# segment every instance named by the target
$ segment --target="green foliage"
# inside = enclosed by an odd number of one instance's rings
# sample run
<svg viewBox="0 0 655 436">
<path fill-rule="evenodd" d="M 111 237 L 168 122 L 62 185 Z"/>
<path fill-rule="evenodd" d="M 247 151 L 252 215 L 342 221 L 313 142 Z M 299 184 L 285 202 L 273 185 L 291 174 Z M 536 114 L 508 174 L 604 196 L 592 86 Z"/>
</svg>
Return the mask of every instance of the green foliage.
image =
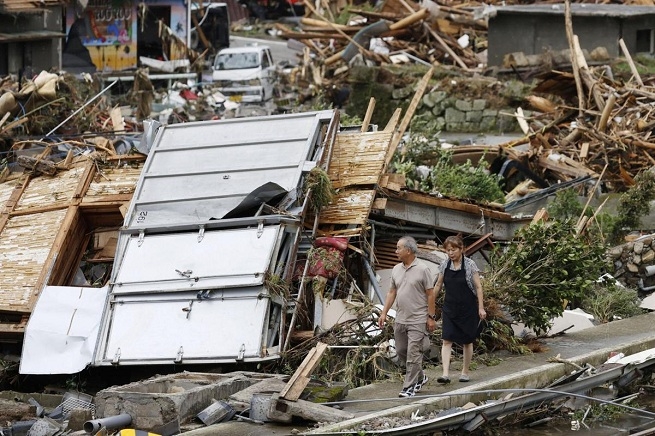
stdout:
<svg viewBox="0 0 655 436">
<path fill-rule="evenodd" d="M 548 224 L 538 223 L 522 229 L 517 233 L 517 241 L 508 247 L 504 253 L 494 253 L 491 263 L 489 273 L 485 275 L 485 294 L 495 299 L 509 310 L 514 319 L 523 323 L 539 334 L 547 331 L 550 327 L 550 320 L 562 314 L 567 301 L 577 306 L 582 299 L 591 292 L 597 279 L 601 274 L 605 260 L 605 247 L 597 240 L 586 239 L 584 235 L 577 235 L 571 221 L 554 221 Z"/>
<path fill-rule="evenodd" d="M 499 320 L 495 319 L 490 319 L 486 322 L 488 327 L 481 332 L 477 346 L 481 352 L 491 353 L 497 350 L 506 350 L 512 353 L 521 355 L 530 354 L 530 349 L 524 344 L 520 340 L 514 333 L 510 325 Z M 485 361 L 486 366 L 492 366 L 489 361 Z"/>
<path fill-rule="evenodd" d="M 356 115 L 352 115 L 352 116 L 345 113 L 340 114 L 340 124 L 343 126 L 355 126 L 362 125 L 363 121 L 360 117 Z"/>
<path fill-rule="evenodd" d="M 625 318 L 637 315 L 644 312 L 639 306 L 640 302 L 637 291 L 622 286 L 613 281 L 608 281 L 597 282 L 592 286 L 591 291 L 584 299 L 581 307 L 585 310 L 593 314 L 596 320 L 602 323 L 606 323 L 616 318 Z"/>
<path fill-rule="evenodd" d="M 583 205 L 579 202 L 577 193 L 572 189 L 565 189 L 557 192 L 553 201 L 546 207 L 550 218 L 557 220 L 564 221 L 569 219 L 573 219 L 577 220 L 583 211 Z"/>
<path fill-rule="evenodd" d="M 504 194 L 500 186 L 500 177 L 488 172 L 488 164 L 482 157 L 476 166 L 469 161 L 462 165 L 453 165 L 452 160 L 452 150 L 442 149 L 438 141 L 432 141 L 421 135 L 411 136 L 402 149 L 396 153 L 391 165 L 395 172 L 405 175 L 406 183 L 408 187 L 428 192 L 438 192 L 443 195 L 482 202 L 504 202 Z M 419 164 L 428 170 L 427 174 L 419 174 L 417 168 Z"/>
<path fill-rule="evenodd" d="M 655 200 L 655 173 L 651 170 L 647 170 L 639 173 L 635 178 L 635 185 L 631 186 L 621 197 L 618 209 L 618 217 L 614 225 L 612 233 L 614 236 L 613 242 L 619 242 L 630 230 L 638 230 L 640 226 L 641 217 L 648 214 L 650 211 L 649 201 Z"/>
<path fill-rule="evenodd" d="M 428 186 L 430 191 L 437 191 L 446 196 L 452 196 L 463 199 L 468 199 L 476 201 L 503 202 L 505 197 L 503 192 L 500 187 L 501 178 L 497 175 L 489 173 L 487 163 L 482 157 L 475 167 L 469 159 L 464 165 L 454 165 L 442 157 L 437 165 L 433 167 L 429 179 L 431 186 Z"/>
</svg>

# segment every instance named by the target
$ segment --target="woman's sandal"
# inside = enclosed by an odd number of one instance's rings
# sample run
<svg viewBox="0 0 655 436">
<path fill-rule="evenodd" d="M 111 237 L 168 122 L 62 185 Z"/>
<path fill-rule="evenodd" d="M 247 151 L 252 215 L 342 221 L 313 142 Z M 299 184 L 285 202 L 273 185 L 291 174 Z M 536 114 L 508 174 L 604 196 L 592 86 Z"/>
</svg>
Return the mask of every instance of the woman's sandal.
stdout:
<svg viewBox="0 0 655 436">
<path fill-rule="evenodd" d="M 469 376 L 467 375 L 462 374 L 459 378 L 459 382 L 469 382 L 470 380 Z"/>
<path fill-rule="evenodd" d="M 450 381 L 449 377 L 443 376 L 441 376 L 437 378 L 437 382 L 441 384 L 446 384 L 450 383 Z"/>
</svg>

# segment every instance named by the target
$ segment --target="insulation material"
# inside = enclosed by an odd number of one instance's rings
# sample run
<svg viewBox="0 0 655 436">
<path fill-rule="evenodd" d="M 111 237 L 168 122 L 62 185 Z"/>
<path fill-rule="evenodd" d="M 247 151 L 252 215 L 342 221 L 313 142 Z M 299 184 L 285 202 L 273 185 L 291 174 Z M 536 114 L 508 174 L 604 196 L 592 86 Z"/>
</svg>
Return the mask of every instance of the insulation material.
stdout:
<svg viewBox="0 0 655 436">
<path fill-rule="evenodd" d="M 46 260 L 68 210 L 63 209 L 34 215 L 28 215 L 11 217 L 0 235 L 0 309 L 23 312 L 30 312 L 32 308 L 32 300 L 40 290 L 35 287 L 44 268 Z"/>
<path fill-rule="evenodd" d="M 368 217 L 375 195 L 375 190 L 342 190 L 336 194 L 331 204 L 321 210 L 320 219 L 320 224 L 347 224 L 364 225 Z"/>
<path fill-rule="evenodd" d="M 25 211 L 31 209 L 38 208 L 42 209 L 50 206 L 63 205 L 68 205 L 72 199 L 75 193 L 81 178 L 85 170 L 85 167 L 77 167 L 67 171 L 58 172 L 54 177 L 40 177 L 30 180 L 29 184 L 23 193 L 14 211 Z"/>
<path fill-rule="evenodd" d="M 136 167 L 132 166 L 117 167 L 119 168 L 100 169 L 89 186 L 84 198 L 84 202 L 103 200 L 108 195 L 133 194 L 143 166 L 140 165 Z"/>
</svg>

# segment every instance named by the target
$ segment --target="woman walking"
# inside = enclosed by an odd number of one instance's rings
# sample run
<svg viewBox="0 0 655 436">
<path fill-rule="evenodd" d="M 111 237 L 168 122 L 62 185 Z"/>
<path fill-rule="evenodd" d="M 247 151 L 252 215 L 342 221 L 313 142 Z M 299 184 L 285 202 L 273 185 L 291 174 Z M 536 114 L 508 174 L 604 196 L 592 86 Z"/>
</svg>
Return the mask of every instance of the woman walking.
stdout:
<svg viewBox="0 0 655 436">
<path fill-rule="evenodd" d="M 448 256 L 448 261 L 442 262 L 435 289 L 437 298 L 442 288 L 445 288 L 445 293 L 442 314 L 442 350 L 441 354 L 443 371 L 442 376 L 436 380 L 440 383 L 445 384 L 450 383 L 449 371 L 453 343 L 457 343 L 463 346 L 463 366 L 459 382 L 469 382 L 469 368 L 473 353 L 473 343 L 478 335 L 480 322 L 486 318 L 486 313 L 483 302 L 483 292 L 480 280 L 479 269 L 473 260 L 463 255 L 464 247 L 462 238 L 458 236 L 449 236 L 444 243 L 444 247 Z"/>
</svg>

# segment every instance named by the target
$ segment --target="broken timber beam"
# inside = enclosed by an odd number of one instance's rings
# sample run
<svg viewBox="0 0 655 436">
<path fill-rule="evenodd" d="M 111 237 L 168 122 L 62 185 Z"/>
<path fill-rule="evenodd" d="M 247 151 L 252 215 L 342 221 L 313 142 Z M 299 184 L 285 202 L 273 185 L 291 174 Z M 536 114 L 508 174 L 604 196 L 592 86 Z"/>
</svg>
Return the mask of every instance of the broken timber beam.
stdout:
<svg viewBox="0 0 655 436">
<path fill-rule="evenodd" d="M 327 344 L 319 342 L 307 355 L 299 367 L 279 395 L 279 398 L 290 401 L 297 401 L 310 380 L 309 377 L 314 370 L 318 365 L 322 356 L 328 347 Z"/>
<path fill-rule="evenodd" d="M 354 418 L 355 414 L 323 405 L 304 400 L 288 401 L 278 396 L 273 395 L 271 401 L 267 415 L 270 420 L 282 422 L 288 422 L 290 417 L 294 416 L 315 422 L 339 422 Z"/>
<path fill-rule="evenodd" d="M 57 169 L 54 162 L 47 160 L 39 159 L 29 156 L 18 156 L 17 162 L 20 166 L 33 171 L 39 173 L 50 175 L 56 175 Z"/>
</svg>

